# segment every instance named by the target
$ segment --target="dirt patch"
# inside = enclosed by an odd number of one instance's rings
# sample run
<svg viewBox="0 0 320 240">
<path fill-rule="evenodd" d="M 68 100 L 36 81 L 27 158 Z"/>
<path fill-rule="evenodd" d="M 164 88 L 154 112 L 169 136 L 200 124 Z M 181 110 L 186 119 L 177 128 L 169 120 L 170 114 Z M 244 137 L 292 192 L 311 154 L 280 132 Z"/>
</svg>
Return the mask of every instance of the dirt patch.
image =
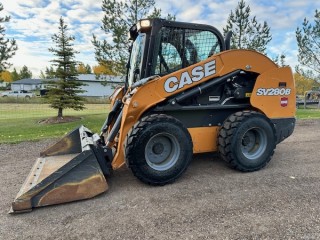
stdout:
<svg viewBox="0 0 320 240">
<path fill-rule="evenodd" d="M 65 123 L 77 121 L 81 119 L 81 117 L 69 116 L 66 116 L 62 117 L 53 117 L 42 120 L 41 120 L 37 123 L 42 124 L 52 124 Z"/>
</svg>

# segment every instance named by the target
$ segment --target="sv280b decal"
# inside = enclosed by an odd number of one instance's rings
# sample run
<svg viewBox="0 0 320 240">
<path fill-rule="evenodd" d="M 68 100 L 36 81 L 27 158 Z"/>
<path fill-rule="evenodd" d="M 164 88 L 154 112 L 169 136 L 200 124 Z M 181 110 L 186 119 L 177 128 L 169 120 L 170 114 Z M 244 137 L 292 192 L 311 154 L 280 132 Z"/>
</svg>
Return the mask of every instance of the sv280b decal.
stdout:
<svg viewBox="0 0 320 240">
<path fill-rule="evenodd" d="M 286 96 L 291 94 L 291 89 L 289 88 L 258 88 L 256 94 L 258 96 Z"/>
</svg>

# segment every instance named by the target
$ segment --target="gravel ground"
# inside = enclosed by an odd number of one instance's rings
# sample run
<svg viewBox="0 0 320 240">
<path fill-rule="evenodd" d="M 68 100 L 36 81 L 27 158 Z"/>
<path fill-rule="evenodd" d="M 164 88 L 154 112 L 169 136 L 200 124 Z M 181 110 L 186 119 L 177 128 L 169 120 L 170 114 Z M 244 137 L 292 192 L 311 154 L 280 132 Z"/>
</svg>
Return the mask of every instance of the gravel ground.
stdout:
<svg viewBox="0 0 320 240">
<path fill-rule="evenodd" d="M 28 142 L 12 145 L 0 144 L 0 173 L 1 177 L 0 188 L 0 239 L 192 239 L 320 239 L 320 160 L 319 156 L 320 140 L 320 120 L 298 121 L 294 135 L 278 145 L 274 157 L 267 167 L 255 173 L 241 173 L 228 168 L 226 164 L 218 158 L 208 155 L 196 156 L 186 173 L 176 183 L 161 187 L 151 187 L 140 182 L 125 168 L 115 172 L 109 181 L 110 191 L 93 199 L 67 204 L 36 209 L 30 213 L 15 215 L 7 215 L 11 202 L 17 193 L 31 168 L 39 152 L 53 141 Z"/>
</svg>

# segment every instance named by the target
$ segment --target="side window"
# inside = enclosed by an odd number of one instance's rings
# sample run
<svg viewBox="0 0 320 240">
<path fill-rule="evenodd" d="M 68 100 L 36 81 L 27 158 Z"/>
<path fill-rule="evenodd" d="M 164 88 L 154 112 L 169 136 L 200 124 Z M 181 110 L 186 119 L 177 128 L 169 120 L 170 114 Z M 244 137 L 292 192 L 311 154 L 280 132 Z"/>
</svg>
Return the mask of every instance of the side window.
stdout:
<svg viewBox="0 0 320 240">
<path fill-rule="evenodd" d="M 209 31 L 196 31 L 192 32 L 189 32 L 189 33 L 186 37 L 194 46 L 197 52 L 198 61 L 201 61 L 206 59 L 211 56 L 220 52 L 221 51 L 221 47 L 217 36 L 213 33 Z"/>
<path fill-rule="evenodd" d="M 164 75 L 173 72 L 201 61 L 206 59 L 212 55 L 221 52 L 221 45 L 217 36 L 212 32 L 199 30 L 179 28 L 175 28 L 163 27 L 160 32 L 158 37 L 159 41 L 159 49 L 156 55 L 157 55 L 156 62 L 154 66 L 154 74 Z"/>
<path fill-rule="evenodd" d="M 156 74 L 166 73 L 173 72 L 175 68 L 176 70 L 181 69 L 182 63 L 182 59 L 177 49 L 174 45 L 170 43 L 162 42 L 160 46 L 159 55 L 158 53 L 156 69 Z"/>
</svg>

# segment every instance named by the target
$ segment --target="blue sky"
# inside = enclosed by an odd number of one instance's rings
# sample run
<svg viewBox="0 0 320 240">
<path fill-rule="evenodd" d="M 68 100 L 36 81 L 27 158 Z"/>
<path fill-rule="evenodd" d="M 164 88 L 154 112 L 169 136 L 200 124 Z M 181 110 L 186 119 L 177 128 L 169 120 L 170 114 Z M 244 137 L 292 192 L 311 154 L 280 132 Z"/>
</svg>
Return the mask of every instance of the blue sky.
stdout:
<svg viewBox="0 0 320 240">
<path fill-rule="evenodd" d="M 35 77 L 39 76 L 40 70 L 44 70 L 46 66 L 50 66 L 50 61 L 53 57 L 47 48 L 53 47 L 51 39 L 52 34 L 58 32 L 58 23 L 60 16 L 63 16 L 69 28 L 69 33 L 76 37 L 75 45 L 75 49 L 80 52 L 77 56 L 77 60 L 92 66 L 97 65 L 94 56 L 93 47 L 91 42 L 93 33 L 97 35 L 100 39 L 111 39 L 100 28 L 103 15 L 101 8 L 102 0 L 0 0 L 4 6 L 4 10 L 1 15 L 11 15 L 11 21 L 5 25 L 7 37 L 16 39 L 19 48 L 15 57 L 10 60 L 18 71 L 24 65 L 31 69 Z M 268 56 L 273 58 L 277 55 L 282 53 L 286 55 L 286 63 L 293 67 L 298 64 L 297 59 L 297 48 L 295 36 L 295 31 L 297 27 L 301 25 L 305 17 L 313 22 L 313 17 L 316 9 L 320 10 L 320 1 L 308 0 L 245 0 L 251 9 L 251 16 L 256 16 L 259 22 L 266 21 L 271 28 L 272 40 L 268 45 L 267 50 Z M 164 16 L 168 13 L 175 14 L 178 21 L 183 21 L 213 25 L 221 31 L 226 24 L 230 11 L 235 9 L 239 0 L 182 0 L 156 0 L 156 7 L 161 8 Z"/>
</svg>

